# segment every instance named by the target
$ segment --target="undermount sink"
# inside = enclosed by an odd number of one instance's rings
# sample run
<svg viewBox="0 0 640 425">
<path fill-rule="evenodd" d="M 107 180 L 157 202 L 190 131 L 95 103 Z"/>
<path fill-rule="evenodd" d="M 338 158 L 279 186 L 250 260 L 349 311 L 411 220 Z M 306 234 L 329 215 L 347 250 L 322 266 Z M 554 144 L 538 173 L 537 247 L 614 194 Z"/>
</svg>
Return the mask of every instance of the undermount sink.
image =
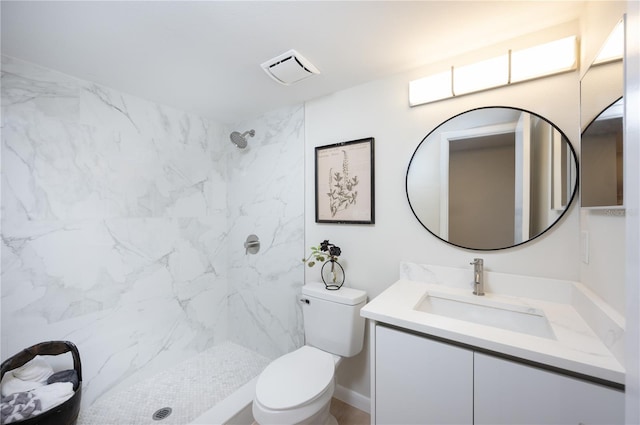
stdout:
<svg viewBox="0 0 640 425">
<path fill-rule="evenodd" d="M 494 327 L 549 339 L 556 339 L 553 331 L 547 319 L 542 311 L 534 308 L 494 301 L 480 297 L 476 300 L 471 297 L 463 297 L 447 294 L 429 293 L 418 303 L 414 309 L 422 312 Z"/>
</svg>

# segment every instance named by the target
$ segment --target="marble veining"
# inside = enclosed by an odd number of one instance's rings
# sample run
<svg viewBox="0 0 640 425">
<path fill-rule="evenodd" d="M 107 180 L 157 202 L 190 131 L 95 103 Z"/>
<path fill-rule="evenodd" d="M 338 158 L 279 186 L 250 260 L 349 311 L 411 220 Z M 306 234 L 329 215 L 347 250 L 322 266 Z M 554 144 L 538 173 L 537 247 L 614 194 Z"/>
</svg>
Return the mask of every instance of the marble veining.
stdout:
<svg viewBox="0 0 640 425">
<path fill-rule="evenodd" d="M 303 345 L 302 311 L 296 299 L 303 284 L 303 265 L 299 258 L 304 249 L 303 172 L 303 133 L 304 111 L 302 105 L 278 110 L 236 125 L 237 130 L 255 129 L 256 136 L 250 139 L 245 149 L 234 148 L 230 154 L 228 171 L 229 181 L 229 215 L 229 287 L 230 339 L 255 350 L 264 356 L 274 359 Z M 246 255 L 242 244 L 249 234 L 256 234 L 261 240 L 261 251 L 255 255 Z"/>
<path fill-rule="evenodd" d="M 474 346 L 609 381 L 623 384 L 625 373 L 623 363 L 616 353 L 616 345 L 624 332 L 624 320 L 616 316 L 616 312 L 578 282 L 574 282 L 489 272 L 485 272 L 486 289 L 484 298 L 471 295 L 471 269 L 413 264 L 403 261 L 399 280 L 363 308 L 360 314 L 370 319 Z M 449 294 L 452 299 L 465 298 L 468 302 L 481 304 L 500 303 L 542 311 L 552 331 L 552 337 L 542 337 L 416 310 L 416 306 L 431 293 L 440 294 Z"/>
<path fill-rule="evenodd" d="M 257 135 L 244 152 L 230 144 L 228 126 L 16 59 L 2 56 L 2 358 L 6 358 L 25 347 L 44 340 L 63 339 L 77 343 L 82 358 L 84 380 L 83 402 L 86 406 L 130 377 L 141 379 L 230 338 L 271 357 L 301 345 L 301 318 L 294 298 L 304 278 L 299 258 L 303 239 L 302 188 L 303 108 L 299 106 L 279 110 L 240 125 L 255 127 Z M 260 235 L 263 246 L 258 256 L 245 256 L 242 242 L 250 232 Z"/>
</svg>

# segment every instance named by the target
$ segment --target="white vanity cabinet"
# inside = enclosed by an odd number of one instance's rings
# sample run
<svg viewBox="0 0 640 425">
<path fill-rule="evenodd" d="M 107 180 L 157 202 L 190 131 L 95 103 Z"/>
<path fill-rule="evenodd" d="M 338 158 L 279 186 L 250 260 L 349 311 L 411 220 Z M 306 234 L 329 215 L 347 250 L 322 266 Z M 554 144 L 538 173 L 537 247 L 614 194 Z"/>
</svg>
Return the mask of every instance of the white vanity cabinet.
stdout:
<svg viewBox="0 0 640 425">
<path fill-rule="evenodd" d="M 568 376 L 484 354 L 476 352 L 474 356 L 474 424 L 492 425 L 505 424 L 624 424 L 624 392 Z"/>
<path fill-rule="evenodd" d="M 372 420 L 377 424 L 512 424 L 624 424 L 624 392 L 612 388 L 502 358 L 395 329 L 376 325 L 375 330 L 373 357 Z"/>
<path fill-rule="evenodd" d="M 473 417 L 473 351 L 460 348 L 426 338 L 384 327 L 376 326 L 375 345 L 375 420 L 377 424 L 397 425 L 402 424 L 471 424 Z"/>
</svg>

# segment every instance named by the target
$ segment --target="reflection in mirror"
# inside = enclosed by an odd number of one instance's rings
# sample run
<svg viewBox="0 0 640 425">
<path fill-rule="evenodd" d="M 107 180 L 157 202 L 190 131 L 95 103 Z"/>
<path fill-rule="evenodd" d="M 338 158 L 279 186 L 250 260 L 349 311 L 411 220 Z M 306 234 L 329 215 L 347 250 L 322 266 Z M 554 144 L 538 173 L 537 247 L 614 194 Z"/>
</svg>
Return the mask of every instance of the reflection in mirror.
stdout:
<svg viewBox="0 0 640 425">
<path fill-rule="evenodd" d="M 623 109 L 622 98 L 606 109 L 586 128 L 581 137 L 582 180 L 581 201 L 583 207 L 607 207 L 623 205 Z"/>
<path fill-rule="evenodd" d="M 603 52 L 620 52 L 605 55 L 604 61 L 596 62 L 589 67 L 580 82 L 581 98 L 580 102 L 582 135 L 581 144 L 582 177 L 581 184 L 581 206 L 591 208 L 610 208 L 623 206 L 623 164 L 624 144 L 622 128 L 623 116 L 623 103 L 622 99 L 624 75 L 622 55 L 624 42 L 623 33 L 623 21 L 621 21 L 613 31 L 598 57 L 603 57 Z"/>
<path fill-rule="evenodd" d="M 465 112 L 442 123 L 424 138 L 412 156 L 407 172 L 406 187 L 409 204 L 415 216 L 426 229 L 439 238 L 454 245 L 474 250 L 498 250 L 522 244 L 542 234 L 557 222 L 567 209 L 574 197 L 577 184 L 577 165 L 575 152 L 567 139 L 557 127 L 538 115 L 519 109 L 499 107 L 488 107 Z"/>
</svg>

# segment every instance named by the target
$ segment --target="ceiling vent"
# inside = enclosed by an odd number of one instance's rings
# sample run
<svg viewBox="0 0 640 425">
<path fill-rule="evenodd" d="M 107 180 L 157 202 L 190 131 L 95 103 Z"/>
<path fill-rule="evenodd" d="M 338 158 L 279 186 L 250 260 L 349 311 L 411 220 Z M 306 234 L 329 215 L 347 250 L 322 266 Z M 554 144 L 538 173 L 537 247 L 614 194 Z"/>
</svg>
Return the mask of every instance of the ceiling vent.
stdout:
<svg viewBox="0 0 640 425">
<path fill-rule="evenodd" d="M 320 74 L 320 72 L 315 66 L 296 51 L 291 50 L 261 64 L 261 66 L 266 73 L 277 82 L 284 85 L 289 85 L 315 75 Z"/>
</svg>

